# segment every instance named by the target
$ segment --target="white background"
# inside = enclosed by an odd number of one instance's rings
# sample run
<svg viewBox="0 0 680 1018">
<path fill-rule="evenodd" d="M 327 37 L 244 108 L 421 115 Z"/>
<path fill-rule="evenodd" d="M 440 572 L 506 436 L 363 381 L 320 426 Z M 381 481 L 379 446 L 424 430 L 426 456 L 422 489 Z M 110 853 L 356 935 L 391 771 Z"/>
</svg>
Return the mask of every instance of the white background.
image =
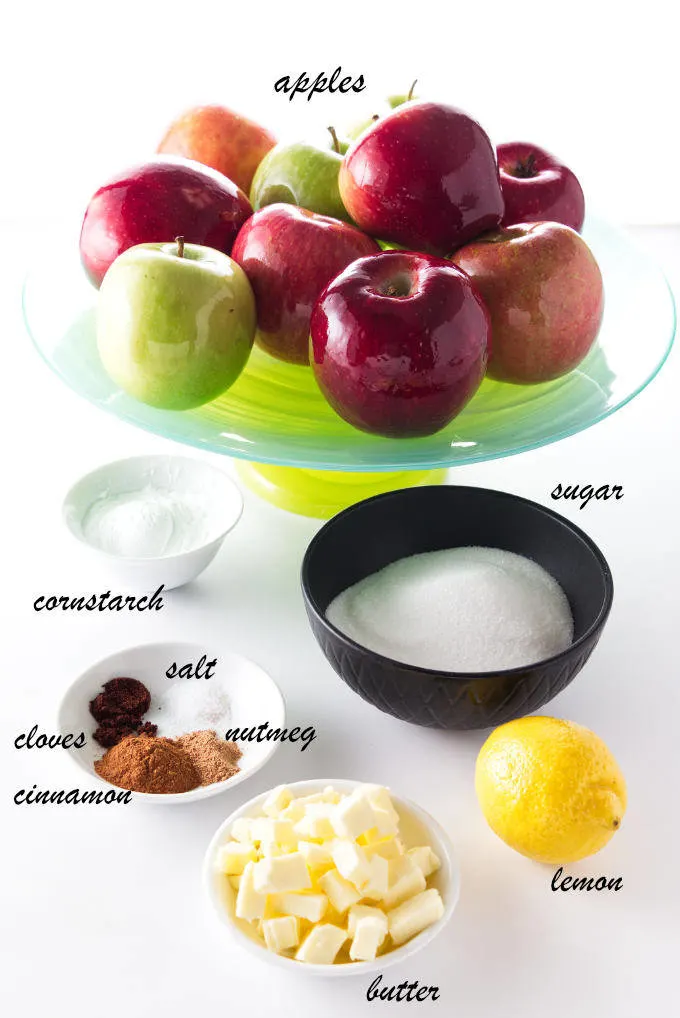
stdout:
<svg viewBox="0 0 680 1018">
<path fill-rule="evenodd" d="M 14 13 L 0 68 L 3 134 L 0 265 L 3 356 L 2 415 L 3 456 L 1 629 L 4 635 L 2 710 L 2 922 L 0 999 L 12 1014 L 64 1016 L 83 1011 L 106 1018 L 154 1009 L 173 1017 L 214 1012 L 268 1016 L 369 1014 L 391 1005 L 365 1004 L 365 985 L 352 978 L 330 984 L 280 975 L 233 951 L 203 907 L 199 875 L 203 853 L 215 828 L 243 799 L 285 779 L 339 776 L 387 783 L 437 816 L 457 844 L 464 879 L 460 904 L 449 931 L 407 965 L 386 971 L 386 983 L 415 979 L 440 986 L 439 1012 L 469 1018 L 591 1018 L 626 1018 L 671 1013 L 678 953 L 677 808 L 677 663 L 678 354 L 673 355 L 656 382 L 628 407 L 590 431 L 538 452 L 456 471 L 454 480 L 510 490 L 546 503 L 556 483 L 623 483 L 623 501 L 558 508 L 588 530 L 609 559 L 617 588 L 612 614 L 594 659 L 548 711 L 590 726 L 610 744 L 628 780 L 630 804 L 622 829 L 600 855 L 568 869 L 573 874 L 622 876 L 619 894 L 553 894 L 548 870 L 512 853 L 490 833 L 478 811 L 471 776 L 483 734 L 438 733 L 405 725 L 365 705 L 337 679 L 312 640 L 297 584 L 301 556 L 318 523 L 282 514 L 247 495 L 244 517 L 213 565 L 194 586 L 168 596 L 166 611 L 150 618 L 36 615 L 30 606 L 38 593 L 101 590 L 106 581 L 65 534 L 58 512 L 64 491 L 81 473 L 113 458 L 174 448 L 104 415 L 75 397 L 41 364 L 23 332 L 18 294 L 26 267 L 40 251 L 45 222 L 65 216 L 107 172 L 149 152 L 168 117 L 193 100 L 225 101 L 269 122 L 303 130 L 345 115 L 346 101 L 316 99 L 298 107 L 273 98 L 270 85 L 283 73 L 342 66 L 366 74 L 372 99 L 421 77 L 427 92 L 470 108 L 498 139 L 525 135 L 556 149 L 580 171 L 592 202 L 618 222 L 678 222 L 674 59 L 660 4 L 646 4 L 633 22 L 574 3 L 550 16 L 548 5 L 449 7 L 348 4 L 324 12 L 321 5 L 256 6 L 235 14 L 224 4 L 185 5 L 180 16 L 167 4 L 138 3 L 38 6 Z M 282 686 L 291 723 L 315 724 L 320 737 L 304 755 L 287 745 L 248 784 L 196 805 L 170 808 L 15 807 L 11 797 L 20 786 L 73 787 L 77 773 L 59 751 L 15 751 L 13 738 L 36 722 L 49 731 L 64 687 L 92 661 L 128 644 L 167 638 L 222 644 L 257 660 Z M 635 236 L 661 259 L 680 294 L 680 230 L 635 230 Z"/>
<path fill-rule="evenodd" d="M 668 0 L 647 0 L 638 6 L 578 0 L 557 4 L 539 0 L 517 3 L 416 0 L 386 3 L 352 0 L 330 5 L 318 1 L 274 3 L 269 0 L 239 4 L 215 0 L 117 0 L 110 2 L 13 3 L 4 17 L 0 83 L 2 168 L 10 183 L 0 189 L 0 212 L 43 219 L 74 203 L 79 210 L 108 175 L 152 153 L 170 119 L 195 102 L 224 102 L 259 120 L 280 136 L 293 138 L 369 115 L 387 92 L 405 92 L 416 77 L 420 94 L 457 104 L 478 118 L 496 143 L 524 138 L 556 151 L 581 178 L 592 205 L 614 221 L 645 223 L 680 222 L 677 44 Z M 340 64 L 351 75 L 364 74 L 368 88 L 358 95 L 288 99 L 272 90 L 281 75 L 330 71 Z"/>
</svg>

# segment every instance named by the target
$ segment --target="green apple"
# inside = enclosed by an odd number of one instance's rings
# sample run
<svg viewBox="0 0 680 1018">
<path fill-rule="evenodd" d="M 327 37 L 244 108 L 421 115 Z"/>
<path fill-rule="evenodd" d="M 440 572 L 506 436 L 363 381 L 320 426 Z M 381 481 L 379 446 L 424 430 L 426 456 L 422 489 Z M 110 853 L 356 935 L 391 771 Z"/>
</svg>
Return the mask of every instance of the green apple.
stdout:
<svg viewBox="0 0 680 1018">
<path fill-rule="evenodd" d="M 241 267 L 226 254 L 200 245 L 186 244 L 179 238 L 173 243 L 145 243 L 130 248 L 113 261 L 102 282 L 97 305 L 97 346 L 107 374 L 128 394 L 149 405 L 168 410 L 185 410 L 207 403 L 228 389 L 242 372 L 253 345 L 257 314 L 251 285 Z"/>
<path fill-rule="evenodd" d="M 250 191 L 250 201 L 255 211 L 272 204 L 279 203 L 292 204 L 315 213 L 350 222 L 349 217 L 341 200 L 338 185 L 338 176 L 342 158 L 342 145 L 333 132 L 334 150 L 303 142 L 277 145 L 266 154 L 256 171 Z"/>
<path fill-rule="evenodd" d="M 353 141 L 359 137 L 378 120 L 386 116 L 399 106 L 407 102 L 417 98 L 414 94 L 414 89 L 417 81 L 414 81 L 408 94 L 395 94 L 388 96 L 386 100 L 380 103 L 378 107 L 371 117 L 356 122 L 348 127 L 345 133 L 347 137 Z"/>
</svg>

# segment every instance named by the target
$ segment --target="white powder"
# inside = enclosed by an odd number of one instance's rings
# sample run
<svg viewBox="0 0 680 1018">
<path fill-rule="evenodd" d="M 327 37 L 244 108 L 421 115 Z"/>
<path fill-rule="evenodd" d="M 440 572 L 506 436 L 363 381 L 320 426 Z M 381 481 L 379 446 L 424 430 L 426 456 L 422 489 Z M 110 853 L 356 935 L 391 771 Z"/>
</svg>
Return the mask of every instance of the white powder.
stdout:
<svg viewBox="0 0 680 1018">
<path fill-rule="evenodd" d="M 342 592 L 330 604 L 326 613 L 329 622 L 357 643 L 394 660 L 436 670 L 466 672 L 507 669 L 536 663 L 567 648 L 573 640 L 573 620 L 567 598 L 558 583 L 540 566 L 525 557 L 499 549 L 480 547 L 462 547 L 411 556 L 397 561 Z"/>
<path fill-rule="evenodd" d="M 89 507 L 81 523 L 83 536 L 92 545 L 111 554 L 135 558 L 154 558 L 181 553 L 202 546 L 217 535 L 213 515 L 207 511 L 204 498 L 197 494 L 172 492 L 158 488 L 150 483 L 143 488 L 135 491 L 100 497 Z"/>
<path fill-rule="evenodd" d="M 154 696 L 151 707 L 144 720 L 158 725 L 158 735 L 171 738 L 196 730 L 215 729 L 220 734 L 221 729 L 228 727 L 230 712 L 230 703 L 228 695 L 213 681 L 181 679 L 168 680 L 167 692 L 160 696 Z"/>
</svg>

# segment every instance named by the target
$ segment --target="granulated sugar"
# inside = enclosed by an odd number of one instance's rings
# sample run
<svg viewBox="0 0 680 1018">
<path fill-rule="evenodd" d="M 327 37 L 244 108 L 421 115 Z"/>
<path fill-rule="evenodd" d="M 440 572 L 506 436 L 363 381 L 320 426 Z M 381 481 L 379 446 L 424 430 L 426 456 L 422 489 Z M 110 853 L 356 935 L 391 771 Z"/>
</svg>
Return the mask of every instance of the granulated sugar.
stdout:
<svg viewBox="0 0 680 1018">
<path fill-rule="evenodd" d="M 573 641 L 573 620 L 568 601 L 559 584 L 541 566 L 522 556 L 495 548 L 461 547 L 411 556 L 397 561 L 339 594 L 325 612 L 329 621 L 358 644 L 395 660 L 421 667 L 447 671 L 470 672 L 505 669 L 533 664 L 566 649 Z"/>
</svg>

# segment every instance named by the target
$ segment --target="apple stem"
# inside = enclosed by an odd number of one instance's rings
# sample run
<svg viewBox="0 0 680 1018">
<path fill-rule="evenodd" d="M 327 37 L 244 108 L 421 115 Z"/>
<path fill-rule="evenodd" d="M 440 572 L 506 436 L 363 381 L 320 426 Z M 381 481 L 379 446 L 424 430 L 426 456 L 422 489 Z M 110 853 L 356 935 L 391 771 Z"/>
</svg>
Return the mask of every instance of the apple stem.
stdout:
<svg viewBox="0 0 680 1018">
<path fill-rule="evenodd" d="M 518 160 L 515 169 L 514 176 L 524 180 L 536 176 L 535 159 L 535 155 L 532 151 L 525 160 Z"/>
<path fill-rule="evenodd" d="M 332 126 L 330 126 L 327 128 L 332 138 L 333 146 L 334 151 L 339 154 L 341 152 L 339 140 L 335 128 Z"/>
<path fill-rule="evenodd" d="M 409 101 L 413 99 L 414 90 L 417 83 L 417 79 L 415 79 L 412 84 L 408 93 L 407 97 L 407 101 Z"/>
<path fill-rule="evenodd" d="M 175 238 L 177 245 L 177 256 L 182 259 L 184 252 L 185 240 L 183 236 L 179 236 Z"/>
</svg>

